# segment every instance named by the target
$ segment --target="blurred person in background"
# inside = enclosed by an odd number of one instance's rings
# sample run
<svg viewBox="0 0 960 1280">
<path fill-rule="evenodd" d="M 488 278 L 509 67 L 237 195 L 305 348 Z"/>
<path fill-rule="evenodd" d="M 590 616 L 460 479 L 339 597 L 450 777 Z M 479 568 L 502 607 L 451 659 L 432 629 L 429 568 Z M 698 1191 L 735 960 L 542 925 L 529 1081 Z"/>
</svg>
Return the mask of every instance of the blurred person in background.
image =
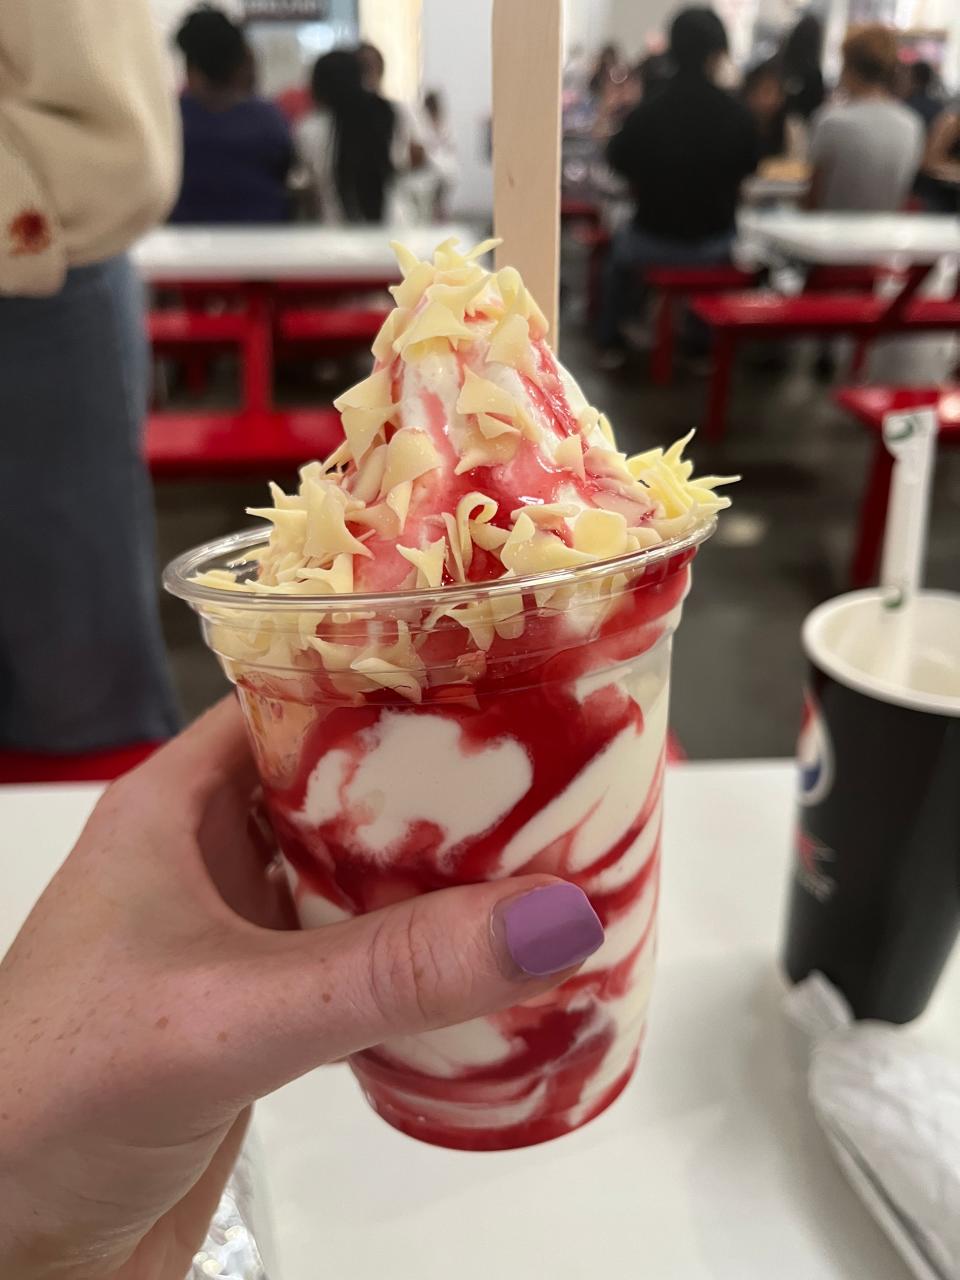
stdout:
<svg viewBox="0 0 960 1280">
<path fill-rule="evenodd" d="M 289 125 L 278 107 L 255 95 L 255 60 L 242 28 L 214 6 L 201 6 L 188 15 L 175 37 L 186 61 L 187 86 L 180 99 L 184 141 L 184 168 L 181 192 L 170 219 L 171 223 L 217 224 L 224 223 L 273 224 L 289 221 L 292 212 L 287 180 L 295 157 Z"/>
<path fill-rule="evenodd" d="M 919 60 L 912 63 L 900 66 L 902 89 L 901 97 L 905 105 L 915 112 L 923 120 L 924 128 L 928 130 L 945 105 L 943 99 L 934 92 L 936 81 L 935 71 L 928 61 Z"/>
<path fill-rule="evenodd" d="M 140 446 L 149 383 L 141 284 L 124 250 L 163 217 L 175 197 L 178 174 L 177 122 L 164 57 L 146 0 L 30 0 L 29 14 L 19 4 L 0 7 L 0 539 L 8 549 L 4 570 L 5 605 L 0 610 L 0 749 L 71 754 L 167 738 L 178 726 L 157 610 L 152 494 Z"/>
<path fill-rule="evenodd" d="M 636 72 L 640 82 L 641 94 L 641 100 L 649 100 L 669 83 L 673 70 L 668 54 L 664 52 L 648 53 L 637 65 Z"/>
<path fill-rule="evenodd" d="M 741 182 L 757 167 L 758 146 L 755 128 L 746 108 L 714 83 L 713 77 L 725 60 L 728 46 L 725 28 L 713 9 L 698 7 L 681 10 L 671 23 L 669 55 L 675 71 L 668 84 L 633 110 L 606 151 L 611 167 L 629 180 L 635 203 L 634 219 L 616 234 L 606 266 L 599 336 L 605 366 L 621 364 L 625 347 L 621 326 L 637 295 L 637 276 L 644 268 L 659 265 L 690 266 L 728 262 L 735 236 L 735 214 Z"/>
<path fill-rule="evenodd" d="M 741 99 L 753 118 L 758 140 L 758 158 L 762 160 L 783 155 L 787 149 L 786 136 L 786 94 L 777 62 L 772 59 L 750 68 L 745 75 L 740 90 Z"/>
<path fill-rule="evenodd" d="M 439 91 L 431 90 L 424 94 L 421 130 L 421 136 L 427 159 L 425 184 L 427 197 L 424 212 L 429 220 L 440 222 L 448 219 L 450 197 L 459 177 L 459 164 L 453 136 L 448 124 L 445 104 Z"/>
<path fill-rule="evenodd" d="M 392 162 L 396 177 L 393 220 L 404 220 L 408 211 L 402 207 L 406 198 L 405 187 L 406 177 L 423 169 L 427 162 L 427 156 L 419 122 L 415 113 L 407 104 L 386 98 L 382 91 L 385 72 L 385 61 L 380 49 L 368 42 L 361 42 L 357 48 L 364 88 L 387 102 L 393 110 L 394 124 L 392 147 Z"/>
<path fill-rule="evenodd" d="M 826 93 L 822 72 L 823 27 L 819 18 L 810 13 L 801 18 L 785 38 L 777 56 L 786 97 L 786 114 L 808 122 L 825 101 Z"/>
<path fill-rule="evenodd" d="M 893 91 L 898 55 L 896 33 L 880 24 L 873 24 L 852 29 L 842 46 L 843 66 L 840 85 L 845 99 L 822 108 L 813 121 L 809 150 L 813 171 L 807 202 L 809 208 L 836 211 L 893 212 L 902 208 L 909 195 L 923 155 L 924 129 L 919 117 L 895 98 Z"/>
<path fill-rule="evenodd" d="M 588 82 L 588 91 L 600 105 L 610 90 L 622 84 L 629 73 L 629 69 L 617 43 L 611 42 L 602 47 L 597 54 Z"/>
<path fill-rule="evenodd" d="M 920 178 L 920 192 L 926 207 L 933 212 L 957 213 L 960 202 L 960 96 L 943 105 L 930 128 Z"/>
<path fill-rule="evenodd" d="M 779 63 L 776 59 L 770 59 L 746 71 L 740 90 L 740 97 L 753 119 L 757 133 L 760 161 L 779 160 L 803 162 L 806 150 L 806 130 L 801 117 L 788 114 L 788 103 Z"/>
<path fill-rule="evenodd" d="M 595 112 L 591 132 L 594 137 L 601 140 L 608 139 L 619 131 L 628 115 L 644 99 L 644 75 L 643 64 L 639 64 L 628 70 L 621 81 L 609 83 L 601 100 L 595 103 Z"/>
<path fill-rule="evenodd" d="M 396 118 L 393 105 L 364 86 L 361 60 L 355 50 L 336 50 L 317 59 L 310 81 L 315 110 L 299 124 L 296 133 L 297 152 L 308 174 L 308 200 L 311 217 L 327 224 L 381 224 L 387 218 L 395 174 L 392 157 Z"/>
</svg>

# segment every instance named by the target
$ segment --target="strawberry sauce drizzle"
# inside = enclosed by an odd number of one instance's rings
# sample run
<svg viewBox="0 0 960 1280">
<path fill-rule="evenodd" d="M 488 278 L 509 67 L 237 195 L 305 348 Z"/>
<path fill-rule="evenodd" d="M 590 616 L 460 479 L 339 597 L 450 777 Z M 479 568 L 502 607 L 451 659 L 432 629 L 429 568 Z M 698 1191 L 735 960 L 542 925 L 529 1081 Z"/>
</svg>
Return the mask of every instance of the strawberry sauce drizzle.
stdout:
<svg viewBox="0 0 960 1280">
<path fill-rule="evenodd" d="M 487 673 L 469 684 L 443 684 L 426 688 L 419 707 L 384 691 L 353 702 L 336 694 L 319 666 L 294 771 L 276 771 L 276 784 L 265 783 L 265 798 L 285 856 L 296 872 L 298 897 L 314 895 L 351 915 L 447 886 L 502 876 L 501 855 L 512 839 L 569 787 L 621 735 L 635 734 L 637 762 L 654 750 L 661 756 L 645 794 L 636 794 L 636 811 L 618 838 L 574 862 L 573 851 L 597 801 L 560 835 L 536 850 L 514 872 L 549 871 L 584 887 L 607 930 L 629 929 L 631 913 L 638 912 L 637 941 L 610 964 L 577 974 L 549 996 L 489 1018 L 504 1044 L 503 1059 L 480 1066 L 456 1063 L 456 1074 L 434 1075 L 415 1066 L 389 1044 L 356 1056 L 353 1066 L 375 1108 L 396 1127 L 434 1143 L 474 1150 L 527 1145 L 567 1131 L 599 1113 L 623 1088 L 636 1061 L 631 1049 L 643 1026 L 643 1007 L 631 1012 L 625 1031 L 606 1010 L 608 1003 L 629 999 L 639 964 L 652 960 L 659 875 L 659 805 L 663 774 L 662 743 L 645 742 L 644 716 L 629 690 L 631 669 L 664 637 L 665 619 L 684 599 L 691 551 L 653 568 L 628 590 L 598 632 L 578 637 L 563 614 L 529 612 L 521 638 L 495 641 L 487 657 Z M 386 712 L 393 716 L 435 716 L 457 725 L 460 756 L 466 757 L 508 740 L 521 745 L 533 769 L 529 789 L 493 826 L 445 851 L 445 829 L 428 819 L 410 822 L 401 840 L 372 854 L 362 835 L 370 816 L 349 805 L 350 782 L 377 738 L 377 726 Z M 249 674 L 240 683 L 267 780 L 270 759 L 291 752 L 282 739 L 287 694 L 264 678 Z M 303 812 L 310 778 L 325 757 L 336 750 L 347 760 L 339 782 L 340 810 L 330 821 L 311 824 Z M 619 863 L 643 837 L 649 851 L 625 882 L 607 890 L 596 879 Z M 464 646 L 464 633 L 453 623 L 432 633 L 423 650 L 430 670 L 432 650 Z M 579 698 L 576 684 L 586 676 L 622 667 L 623 675 Z M 468 1117 L 484 1116 L 479 1128 Z"/>
</svg>

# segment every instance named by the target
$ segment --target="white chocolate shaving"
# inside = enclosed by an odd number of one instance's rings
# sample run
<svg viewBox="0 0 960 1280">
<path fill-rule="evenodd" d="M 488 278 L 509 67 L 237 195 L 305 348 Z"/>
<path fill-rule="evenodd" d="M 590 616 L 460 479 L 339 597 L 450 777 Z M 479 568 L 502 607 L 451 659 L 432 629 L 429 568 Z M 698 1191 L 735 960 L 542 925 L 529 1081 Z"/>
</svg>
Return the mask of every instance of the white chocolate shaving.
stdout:
<svg viewBox="0 0 960 1280">
<path fill-rule="evenodd" d="M 350 489 L 351 498 L 365 505 L 375 499 L 379 494 L 386 464 L 388 449 L 387 445 L 381 444 L 367 455 L 359 469 Z"/>
<path fill-rule="evenodd" d="M 402 276 L 406 279 L 418 266 L 422 265 L 421 260 L 405 245 L 400 241 L 393 240 L 388 243 L 397 260 Z"/>
<path fill-rule="evenodd" d="M 517 410 L 516 402 L 510 394 L 494 383 L 481 377 L 468 367 L 464 372 L 464 382 L 456 406 L 458 413 L 473 414 L 502 415 L 512 418 Z"/>
<path fill-rule="evenodd" d="M 431 263 L 417 262 L 406 276 L 401 284 L 390 287 L 390 291 L 393 296 L 398 307 L 405 309 L 414 307 L 434 280 L 437 272 Z"/>
<path fill-rule="evenodd" d="M 502 363 L 512 367 L 517 367 L 522 363 L 528 351 L 530 339 L 529 323 L 525 317 L 515 312 L 505 316 L 498 326 L 491 339 L 487 354 L 488 362 Z"/>
<path fill-rule="evenodd" d="M 309 558 L 344 552 L 368 557 L 372 555 L 345 526 L 346 497 L 341 490 L 331 485 L 322 486 L 315 481 L 309 480 L 302 486 L 306 507 L 307 530 L 303 542 L 303 554 Z"/>
<path fill-rule="evenodd" d="M 382 538 L 387 539 L 398 536 L 401 531 L 397 510 L 386 502 L 382 502 L 350 514 L 351 523 L 367 526 Z"/>
<path fill-rule="evenodd" d="M 478 413 L 477 418 L 477 426 L 482 435 L 487 439 L 493 439 L 506 434 L 520 435 L 519 428 L 511 424 L 506 423 L 485 413 Z"/>
<path fill-rule="evenodd" d="M 522 576 L 570 567 L 590 562 L 593 557 L 569 547 L 552 533 L 538 531 L 533 521 L 524 512 L 515 523 L 514 529 L 501 551 L 501 559 L 505 566 L 517 576 Z"/>
<path fill-rule="evenodd" d="M 392 380 L 389 368 L 384 368 L 376 371 L 369 377 L 346 392 L 334 401 L 334 407 L 340 411 L 344 429 L 353 459 L 359 463 L 380 431 L 392 417 L 398 407 L 392 403 Z"/>
<path fill-rule="evenodd" d="M 470 524 L 470 530 L 471 538 L 474 544 L 489 552 L 497 553 L 510 536 L 508 531 L 493 525 L 480 523 L 472 520 Z"/>
<path fill-rule="evenodd" d="M 523 514 L 539 527 L 554 529 L 562 529 L 565 525 L 567 520 L 576 516 L 581 509 L 577 504 L 559 502 L 547 504 L 531 504 L 511 512 L 511 520 L 516 523 Z"/>
<path fill-rule="evenodd" d="M 454 470 L 456 475 L 462 475 L 476 468 L 502 465 L 511 461 L 515 455 L 519 440 L 518 435 L 508 434 L 500 435 L 492 439 L 485 438 L 478 430 L 468 433 L 464 454 Z"/>
<path fill-rule="evenodd" d="M 585 479 L 585 471 L 582 440 L 577 434 L 566 438 L 560 442 L 555 451 L 554 457 L 556 464 L 571 471 L 581 479 Z"/>
<path fill-rule="evenodd" d="M 422 684 L 415 674 L 380 658 L 371 658 L 357 659 L 351 663 L 351 670 L 365 676 L 376 685 L 401 694 L 414 702 L 419 703 L 422 698 Z"/>
<path fill-rule="evenodd" d="M 440 459 L 432 442 L 425 432 L 407 429 L 396 433 L 387 446 L 386 462 L 381 485 L 381 493 L 385 494 L 396 486 L 416 479 L 440 465 Z"/>
<path fill-rule="evenodd" d="M 473 548 L 470 525 L 472 519 L 481 524 L 488 523 L 498 512 L 498 504 L 486 495 L 476 490 L 464 496 L 457 504 L 456 513 L 456 526 L 463 568 L 468 571 L 471 565 Z"/>
<path fill-rule="evenodd" d="M 411 313 L 410 309 L 397 307 L 388 314 L 373 343 L 371 350 L 375 358 L 379 362 L 387 364 L 392 360 L 394 353 L 394 343 L 403 333 Z"/>
<path fill-rule="evenodd" d="M 385 501 L 388 507 L 395 513 L 398 523 L 398 534 L 403 532 L 407 519 L 412 493 L 412 480 L 407 480 L 392 487 L 387 494 Z"/>
<path fill-rule="evenodd" d="M 469 327 L 456 317 L 450 309 L 439 302 L 429 302 L 425 308 L 417 314 L 401 336 L 394 343 L 394 350 L 406 360 L 416 357 L 416 348 L 422 344 L 438 339 L 453 341 L 470 338 L 473 334 Z"/>
<path fill-rule="evenodd" d="M 446 539 L 441 538 L 420 549 L 410 548 L 397 544 L 397 551 L 417 569 L 416 587 L 421 588 L 439 588 L 442 582 L 446 544 Z"/>
<path fill-rule="evenodd" d="M 447 534 L 447 540 L 449 548 L 449 558 L 448 567 L 453 578 L 458 582 L 462 582 L 466 580 L 465 566 L 457 521 L 453 514 L 446 512 L 442 515 Z"/>
<path fill-rule="evenodd" d="M 627 522 L 623 515 L 609 511 L 587 509 L 580 512 L 573 526 L 573 543 L 576 550 L 588 553 L 592 560 L 606 559 L 622 555 L 627 549 Z"/>
<path fill-rule="evenodd" d="M 462 322 L 469 306 L 486 285 L 486 276 L 479 267 L 474 267 L 470 273 L 470 278 L 463 284 L 434 283 L 427 291 L 427 297 L 432 301 L 438 302 L 450 310 L 456 319 Z"/>
</svg>

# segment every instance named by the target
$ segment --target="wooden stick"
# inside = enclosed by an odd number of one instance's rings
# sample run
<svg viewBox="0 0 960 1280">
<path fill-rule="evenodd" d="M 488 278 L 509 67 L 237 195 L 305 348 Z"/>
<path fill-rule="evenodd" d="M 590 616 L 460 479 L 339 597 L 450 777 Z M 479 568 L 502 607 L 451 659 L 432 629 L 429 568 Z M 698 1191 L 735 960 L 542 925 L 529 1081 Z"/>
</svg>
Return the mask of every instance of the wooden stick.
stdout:
<svg viewBox="0 0 960 1280">
<path fill-rule="evenodd" d="M 493 0 L 493 121 L 495 234 L 504 242 L 497 252 L 497 267 L 515 265 L 548 319 L 554 350 L 558 341 L 562 59 L 562 0 Z"/>
</svg>

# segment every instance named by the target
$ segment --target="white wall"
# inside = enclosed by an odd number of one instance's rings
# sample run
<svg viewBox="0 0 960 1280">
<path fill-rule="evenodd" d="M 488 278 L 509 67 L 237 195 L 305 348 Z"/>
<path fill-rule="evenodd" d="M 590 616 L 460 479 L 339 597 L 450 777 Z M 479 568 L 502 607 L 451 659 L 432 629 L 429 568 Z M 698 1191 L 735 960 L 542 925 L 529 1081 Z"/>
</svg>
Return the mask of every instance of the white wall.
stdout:
<svg viewBox="0 0 960 1280">
<path fill-rule="evenodd" d="M 610 40 L 611 12 L 614 0 L 564 0 L 564 28 L 565 48 L 568 53 L 578 48 L 590 52 Z"/>
<path fill-rule="evenodd" d="M 419 89 L 421 10 L 421 0 L 360 0 L 358 17 L 361 38 L 375 45 L 385 57 L 385 75 L 382 90 L 387 98 L 413 104 L 417 101 Z"/>
<path fill-rule="evenodd" d="M 453 199 L 453 214 L 489 216 L 492 205 L 492 171 L 485 153 L 487 128 L 491 111 L 492 84 L 491 61 L 492 0 L 472 0 L 468 3 L 450 0 L 423 0 L 421 40 L 424 90 L 439 89 L 443 94 L 459 157 L 461 177 Z"/>
<path fill-rule="evenodd" d="M 605 10 L 605 24 L 595 23 L 594 45 L 602 44 L 605 39 L 618 41 L 630 61 L 641 58 L 649 47 L 648 41 L 662 41 L 674 13 L 692 0 L 609 0 L 596 8 Z M 759 0 L 710 0 L 727 27 L 732 58 L 742 64 L 748 53 Z M 575 8 L 582 0 L 567 0 Z M 595 7 L 585 0 L 590 10 Z"/>
</svg>

